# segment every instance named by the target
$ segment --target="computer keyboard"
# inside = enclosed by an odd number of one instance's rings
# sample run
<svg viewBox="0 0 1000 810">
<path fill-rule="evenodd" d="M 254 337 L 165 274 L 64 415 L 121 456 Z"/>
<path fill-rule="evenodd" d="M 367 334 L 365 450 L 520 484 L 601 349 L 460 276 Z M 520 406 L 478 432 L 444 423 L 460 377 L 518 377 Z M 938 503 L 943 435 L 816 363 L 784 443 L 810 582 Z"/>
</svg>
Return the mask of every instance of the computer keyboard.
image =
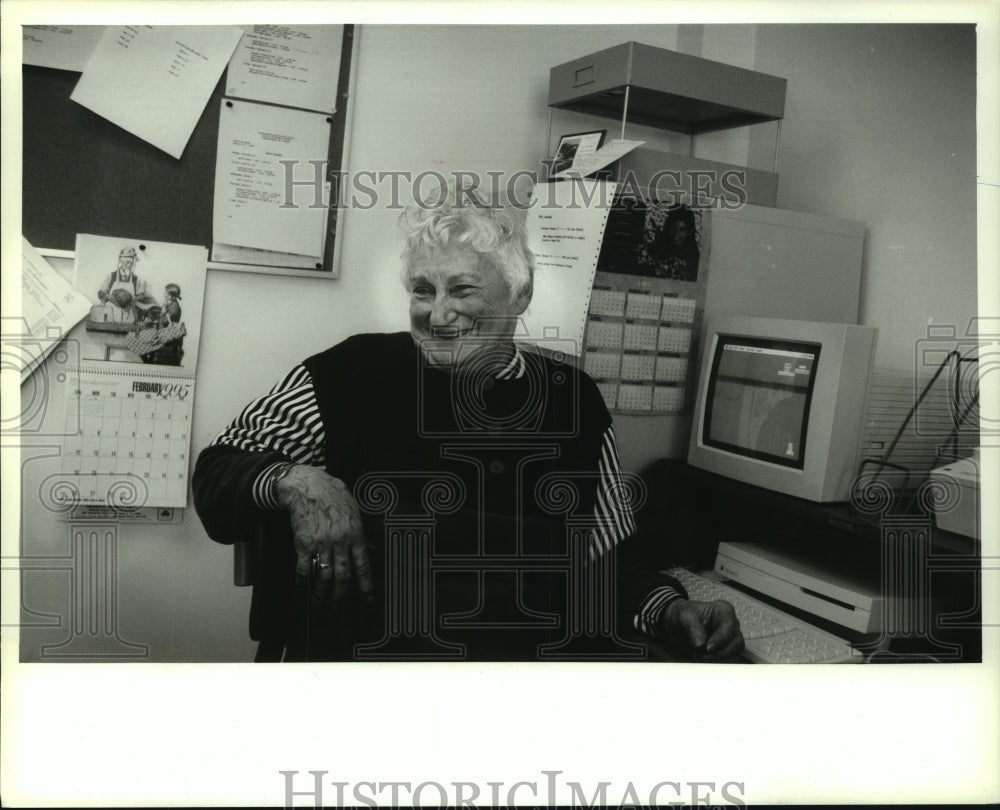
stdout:
<svg viewBox="0 0 1000 810">
<path fill-rule="evenodd" d="M 704 601 L 723 600 L 733 604 L 746 645 L 743 657 L 750 661 L 760 663 L 861 663 L 864 657 L 849 645 L 847 641 L 791 616 L 728 585 L 693 573 L 685 569 L 678 568 L 667 572 L 681 582 L 691 599 Z"/>
</svg>

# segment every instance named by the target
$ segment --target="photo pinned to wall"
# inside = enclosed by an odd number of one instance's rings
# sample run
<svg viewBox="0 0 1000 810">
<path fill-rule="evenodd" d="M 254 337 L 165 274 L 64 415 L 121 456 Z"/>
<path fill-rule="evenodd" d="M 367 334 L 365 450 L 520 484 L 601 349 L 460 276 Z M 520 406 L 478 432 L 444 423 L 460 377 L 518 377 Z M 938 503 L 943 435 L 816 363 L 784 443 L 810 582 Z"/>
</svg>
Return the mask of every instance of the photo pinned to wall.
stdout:
<svg viewBox="0 0 1000 810">
<path fill-rule="evenodd" d="M 69 335 L 79 342 L 82 360 L 136 363 L 194 369 L 198 353 L 208 251 L 204 247 L 151 241 L 127 237 L 122 238 L 81 234 L 77 236 L 74 286 L 93 300 L 88 316 Z"/>
<path fill-rule="evenodd" d="M 609 218 L 598 266 L 599 271 L 604 272 L 698 283 L 703 249 L 707 250 L 707 211 L 688 202 L 662 202 L 637 195 L 625 195 L 616 199 Z"/>
<path fill-rule="evenodd" d="M 639 252 L 639 266 L 647 271 L 646 275 L 688 282 L 697 282 L 701 254 L 702 230 L 702 211 L 683 204 L 667 206 L 655 203 L 648 206 L 645 221 L 643 245 Z"/>
<path fill-rule="evenodd" d="M 554 156 L 550 161 L 549 176 L 553 176 L 559 173 L 573 168 L 575 162 L 591 155 L 600 148 L 607 130 L 594 131 L 562 135 Z"/>
<path fill-rule="evenodd" d="M 596 381 L 608 407 L 614 413 L 657 415 L 684 412 L 690 408 L 695 379 L 699 327 L 703 316 L 710 250 L 710 213 L 687 197 L 664 201 L 627 192 L 616 197 L 608 218 L 587 318 L 583 357 L 584 368 Z"/>
</svg>

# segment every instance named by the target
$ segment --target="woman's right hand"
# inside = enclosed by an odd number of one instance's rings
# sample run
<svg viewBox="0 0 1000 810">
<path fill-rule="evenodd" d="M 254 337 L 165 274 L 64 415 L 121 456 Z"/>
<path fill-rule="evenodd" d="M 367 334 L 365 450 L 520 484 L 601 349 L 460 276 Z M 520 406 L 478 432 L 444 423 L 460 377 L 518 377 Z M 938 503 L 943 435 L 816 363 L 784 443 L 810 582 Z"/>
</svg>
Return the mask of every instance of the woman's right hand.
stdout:
<svg viewBox="0 0 1000 810">
<path fill-rule="evenodd" d="M 318 563 L 318 577 L 313 593 L 314 604 L 322 604 L 331 590 L 335 604 L 346 599 L 353 583 L 364 600 L 371 601 L 374 595 L 371 566 L 358 505 L 342 480 L 332 477 L 320 468 L 306 465 L 295 465 L 277 483 L 276 494 L 279 505 L 289 513 L 297 558 L 296 567 L 297 580 L 303 580 L 309 576 L 315 558 Z"/>
</svg>

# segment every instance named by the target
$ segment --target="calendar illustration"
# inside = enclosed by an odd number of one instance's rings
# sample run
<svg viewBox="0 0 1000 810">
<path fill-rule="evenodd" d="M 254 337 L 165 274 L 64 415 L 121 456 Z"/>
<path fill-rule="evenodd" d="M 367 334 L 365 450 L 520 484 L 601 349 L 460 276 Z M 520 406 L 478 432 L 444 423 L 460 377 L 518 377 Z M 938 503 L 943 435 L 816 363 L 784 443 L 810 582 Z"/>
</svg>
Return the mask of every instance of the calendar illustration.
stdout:
<svg viewBox="0 0 1000 810">
<path fill-rule="evenodd" d="M 78 372 L 52 391 L 46 418 L 59 422 L 60 454 L 52 462 L 51 491 L 59 493 L 60 505 L 98 506 L 140 510 L 146 507 L 185 508 L 187 499 L 194 392 L 208 251 L 203 247 L 132 238 L 78 234 L 74 262 L 74 285 L 91 297 L 90 314 L 70 332 L 67 342 L 78 348 Z"/>
<path fill-rule="evenodd" d="M 124 506 L 184 507 L 186 502 L 194 379 L 145 374 L 127 369 L 83 367 L 79 379 L 79 388 L 66 389 L 66 398 L 74 401 L 75 408 L 66 407 L 74 425 L 67 425 L 61 461 L 61 476 L 81 504 L 118 504 Z M 71 435 L 70 427 L 78 431 Z"/>
</svg>

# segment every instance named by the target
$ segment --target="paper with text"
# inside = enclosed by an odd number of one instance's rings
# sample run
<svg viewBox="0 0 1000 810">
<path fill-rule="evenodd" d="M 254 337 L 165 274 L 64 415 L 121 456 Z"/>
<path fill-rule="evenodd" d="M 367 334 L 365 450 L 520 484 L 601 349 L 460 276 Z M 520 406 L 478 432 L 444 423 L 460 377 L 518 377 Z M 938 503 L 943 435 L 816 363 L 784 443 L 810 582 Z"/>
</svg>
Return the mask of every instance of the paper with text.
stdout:
<svg viewBox="0 0 1000 810">
<path fill-rule="evenodd" d="M 223 100 L 221 106 L 215 179 L 213 226 L 213 243 L 311 257 L 322 256 L 327 216 L 327 188 L 325 170 L 331 127 L 326 115 L 249 102 Z"/>
<path fill-rule="evenodd" d="M 271 251 L 256 248 L 220 243 L 213 243 L 211 253 L 214 262 L 272 269 L 277 268 L 289 270 L 309 270 L 324 273 L 325 238 L 328 231 L 324 228 L 320 255 L 309 256 Z M 324 204 L 329 206 L 332 183 L 326 182 L 324 186 Z"/>
<path fill-rule="evenodd" d="M 20 367 L 22 384 L 32 372 L 88 313 L 91 304 L 88 298 L 66 281 L 26 239 L 22 237 L 21 312 L 22 329 L 16 330 L 20 334 L 14 347 L 14 336 L 7 334 L 9 330 L 5 327 L 5 342 L 10 344 L 5 349 L 5 360 L 11 360 Z"/>
<path fill-rule="evenodd" d="M 242 34 L 242 28 L 231 26 L 108 26 L 87 63 L 80 80 L 71 95 L 72 99 L 176 158 L 180 158 L 209 98 Z"/>
<path fill-rule="evenodd" d="M 98 43 L 106 26 L 22 25 L 22 62 L 26 64 L 77 72 L 81 72 Z"/>
<path fill-rule="evenodd" d="M 183 522 L 184 509 L 173 507 L 143 507 L 127 506 L 119 503 L 112 506 L 105 504 L 78 504 L 73 508 L 60 513 L 58 517 L 61 522 L 70 523 L 80 521 L 106 521 L 113 520 L 121 525 L 130 524 L 179 524 Z"/>
<path fill-rule="evenodd" d="M 616 183 L 575 179 L 564 182 L 539 184 L 535 187 L 527 217 L 528 244 L 535 256 L 534 295 L 523 319 L 528 339 L 548 348 L 579 355 L 581 351 L 590 296 L 607 219 L 616 187 Z"/>
<path fill-rule="evenodd" d="M 228 67 L 226 93 L 241 98 L 330 113 L 335 113 L 344 25 L 248 25 Z"/>
</svg>

